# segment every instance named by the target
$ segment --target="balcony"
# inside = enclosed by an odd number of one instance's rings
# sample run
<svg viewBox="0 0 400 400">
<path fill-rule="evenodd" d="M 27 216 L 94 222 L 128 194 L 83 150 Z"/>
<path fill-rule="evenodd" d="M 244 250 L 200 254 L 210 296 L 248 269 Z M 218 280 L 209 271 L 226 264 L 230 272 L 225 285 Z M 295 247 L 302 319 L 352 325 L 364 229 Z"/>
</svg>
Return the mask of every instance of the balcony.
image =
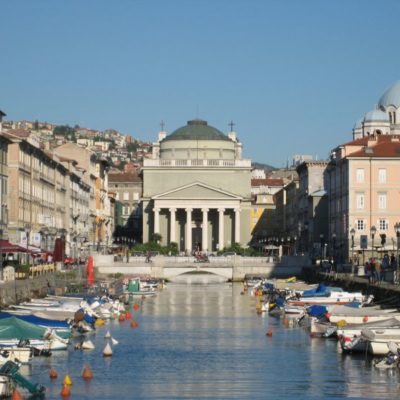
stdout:
<svg viewBox="0 0 400 400">
<path fill-rule="evenodd" d="M 251 160 L 244 159 L 238 160 L 211 159 L 148 159 L 144 159 L 144 167 L 169 167 L 178 168 L 185 167 L 220 168 L 251 168 Z"/>
</svg>

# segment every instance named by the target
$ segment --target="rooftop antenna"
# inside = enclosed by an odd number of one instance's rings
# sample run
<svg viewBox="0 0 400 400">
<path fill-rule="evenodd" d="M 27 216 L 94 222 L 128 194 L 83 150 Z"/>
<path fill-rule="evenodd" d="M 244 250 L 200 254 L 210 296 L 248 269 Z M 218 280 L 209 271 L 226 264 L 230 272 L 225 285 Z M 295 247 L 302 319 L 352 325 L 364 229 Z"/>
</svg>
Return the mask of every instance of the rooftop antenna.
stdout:
<svg viewBox="0 0 400 400">
<path fill-rule="evenodd" d="M 230 132 L 233 132 L 233 128 L 235 125 L 235 123 L 231 120 L 229 124 L 227 125 L 230 126 Z"/>
<path fill-rule="evenodd" d="M 166 123 L 162 120 L 160 124 L 161 130 L 163 132 L 164 132 L 165 124 Z"/>
</svg>

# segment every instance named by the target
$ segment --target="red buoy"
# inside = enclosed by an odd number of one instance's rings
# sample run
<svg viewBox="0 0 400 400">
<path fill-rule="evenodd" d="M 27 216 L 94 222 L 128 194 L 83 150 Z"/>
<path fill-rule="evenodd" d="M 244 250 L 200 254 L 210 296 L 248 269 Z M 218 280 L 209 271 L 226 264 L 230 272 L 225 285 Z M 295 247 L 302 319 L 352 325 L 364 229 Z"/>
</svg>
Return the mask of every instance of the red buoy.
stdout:
<svg viewBox="0 0 400 400">
<path fill-rule="evenodd" d="M 272 333 L 273 335 L 272 330 L 273 329 L 269 329 L 266 334 L 266 336 L 271 337 L 272 337 Z"/>
<path fill-rule="evenodd" d="M 124 315 L 120 314 L 118 320 L 120 321 L 118 322 L 123 322 L 125 320 Z"/>
<path fill-rule="evenodd" d="M 91 380 L 93 377 L 93 373 L 89 365 L 86 365 L 83 370 L 82 375 L 82 377 L 86 380 Z"/>
<path fill-rule="evenodd" d="M 64 384 L 62 389 L 60 393 L 61 396 L 64 397 L 69 397 L 71 395 L 71 391 L 69 386 L 65 384 Z"/>
<path fill-rule="evenodd" d="M 132 320 L 130 325 L 132 329 L 133 328 L 138 328 L 139 325 L 138 324 L 135 320 Z"/>
<path fill-rule="evenodd" d="M 128 320 L 132 318 L 132 316 L 130 312 L 126 312 L 125 317 L 126 320 Z"/>
<path fill-rule="evenodd" d="M 51 368 L 49 372 L 49 375 L 50 379 L 56 379 L 58 378 L 58 374 L 56 370 L 52 368 Z"/>
<path fill-rule="evenodd" d="M 17 390 L 19 389 L 14 389 L 11 399 L 12 400 L 21 400 L 23 399 L 21 393 Z"/>
<path fill-rule="evenodd" d="M 138 311 L 140 307 L 139 304 L 135 303 L 133 306 L 133 309 L 136 311 Z"/>
</svg>

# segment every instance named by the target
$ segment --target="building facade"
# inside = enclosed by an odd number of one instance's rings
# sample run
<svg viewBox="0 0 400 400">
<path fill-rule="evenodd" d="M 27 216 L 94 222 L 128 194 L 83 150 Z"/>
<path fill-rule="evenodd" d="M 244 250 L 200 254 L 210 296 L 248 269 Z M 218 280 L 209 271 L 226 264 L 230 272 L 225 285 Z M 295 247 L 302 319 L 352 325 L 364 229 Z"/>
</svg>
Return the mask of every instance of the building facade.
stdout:
<svg viewBox="0 0 400 400">
<path fill-rule="evenodd" d="M 242 158 L 242 146 L 233 131 L 226 135 L 202 120 L 195 119 L 168 135 L 164 132 L 160 132 L 158 140 L 153 146 L 153 159 L 144 160 L 143 171 L 143 242 L 151 240 L 154 233 L 161 235 L 163 244 L 177 243 L 180 250 L 190 253 L 195 249 L 206 251 L 222 250 L 236 243 L 247 245 L 250 240 L 251 176 L 251 162 Z"/>
<path fill-rule="evenodd" d="M 115 193 L 115 199 L 120 205 L 120 209 L 121 211 L 116 218 L 119 221 L 116 224 L 116 229 L 114 232 L 114 239 L 117 243 L 120 241 L 119 237 L 125 237 L 134 240 L 136 243 L 141 242 L 142 230 L 142 216 L 140 204 L 141 203 L 143 182 L 140 174 L 131 172 L 132 173 L 124 172 L 110 172 L 109 177 L 109 189 Z"/>
</svg>

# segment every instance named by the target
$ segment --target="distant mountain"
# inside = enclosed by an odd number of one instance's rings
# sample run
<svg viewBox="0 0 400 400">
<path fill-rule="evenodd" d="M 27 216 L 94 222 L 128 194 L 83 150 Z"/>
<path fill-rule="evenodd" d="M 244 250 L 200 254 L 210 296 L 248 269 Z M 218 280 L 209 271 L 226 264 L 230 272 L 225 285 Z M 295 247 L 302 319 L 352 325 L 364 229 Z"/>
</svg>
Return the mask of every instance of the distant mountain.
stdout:
<svg viewBox="0 0 400 400">
<path fill-rule="evenodd" d="M 252 167 L 256 169 L 262 169 L 266 171 L 274 171 L 278 169 L 278 168 L 272 166 L 267 164 L 256 162 L 252 162 Z"/>
</svg>

